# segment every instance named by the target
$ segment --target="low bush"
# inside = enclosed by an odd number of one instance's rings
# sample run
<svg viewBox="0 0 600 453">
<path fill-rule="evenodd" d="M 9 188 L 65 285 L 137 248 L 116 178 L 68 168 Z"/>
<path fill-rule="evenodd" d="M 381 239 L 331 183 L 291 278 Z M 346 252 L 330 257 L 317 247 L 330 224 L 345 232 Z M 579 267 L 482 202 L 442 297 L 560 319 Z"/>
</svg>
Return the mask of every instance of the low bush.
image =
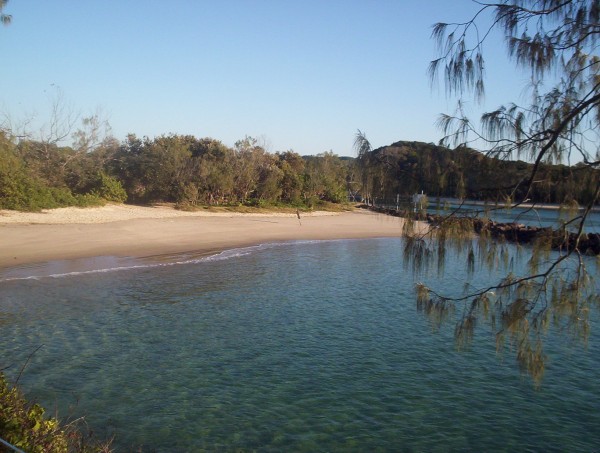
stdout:
<svg viewBox="0 0 600 453">
<path fill-rule="evenodd" d="M 109 452 L 109 445 L 103 445 L 82 434 L 77 424 L 71 424 L 64 426 L 54 417 L 45 417 L 45 411 L 40 405 L 27 402 L 17 387 L 8 384 L 4 374 L 0 373 L 0 438 L 25 452 L 32 453 Z M 8 451 L 4 447 L 0 445 L 0 451 Z"/>
<path fill-rule="evenodd" d="M 107 201 L 121 203 L 127 199 L 127 194 L 120 181 L 117 179 L 100 171 L 98 183 L 98 187 L 91 192 L 98 197 Z"/>
</svg>

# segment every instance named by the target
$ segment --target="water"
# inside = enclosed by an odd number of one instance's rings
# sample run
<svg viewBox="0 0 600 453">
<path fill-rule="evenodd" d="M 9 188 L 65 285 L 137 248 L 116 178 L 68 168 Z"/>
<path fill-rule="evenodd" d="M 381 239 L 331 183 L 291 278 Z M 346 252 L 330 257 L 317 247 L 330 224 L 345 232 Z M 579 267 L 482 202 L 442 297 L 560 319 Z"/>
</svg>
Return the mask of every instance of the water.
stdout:
<svg viewBox="0 0 600 453">
<path fill-rule="evenodd" d="M 577 210 L 560 209 L 559 205 L 546 204 L 539 206 L 506 208 L 501 204 L 489 203 L 472 200 L 462 200 L 451 198 L 439 198 L 433 197 L 428 200 L 426 213 L 446 216 L 455 212 L 459 215 L 482 217 L 501 223 L 518 223 L 535 227 L 548 227 L 556 229 L 578 216 L 583 214 L 583 210 Z M 600 208 L 596 207 L 589 214 L 584 225 L 584 233 L 600 233 Z M 413 211 L 416 206 L 411 202 L 398 205 L 388 202 L 378 203 L 378 206 L 394 209 L 398 208 L 402 210 Z M 577 226 L 577 222 L 570 229 L 574 231 Z"/>
<path fill-rule="evenodd" d="M 438 204 L 438 199 L 431 199 L 428 208 L 429 213 L 446 215 L 456 210 L 461 213 L 487 218 L 500 223 L 510 223 L 515 222 L 530 226 L 555 228 L 571 220 L 575 217 L 582 214 L 583 210 L 573 210 L 559 209 L 559 205 L 545 205 L 548 207 L 517 207 L 509 209 L 493 203 L 487 204 L 470 200 L 461 201 L 456 199 L 440 199 Z M 586 220 L 585 231 L 589 233 L 600 233 L 600 212 L 596 209 L 591 212 Z"/>
<path fill-rule="evenodd" d="M 431 281 L 448 290 L 462 287 L 465 277 L 459 265 L 448 266 L 442 281 L 434 273 L 415 276 L 401 265 L 402 243 L 400 239 L 306 242 L 262 246 L 232 251 L 209 259 L 181 256 L 155 265 L 142 262 L 116 263 L 121 270 L 65 274 L 66 265 L 14 270 L 0 275 L 13 279 L 0 282 L 0 368 L 13 364 L 7 371 L 14 378 L 31 352 L 41 345 L 28 364 L 20 383 L 29 396 L 63 416 L 84 416 L 99 437 L 115 436 L 116 451 L 130 451 L 142 445 L 144 451 L 548 451 L 594 451 L 600 444 L 600 322 L 595 312 L 588 350 L 554 335 L 547 340 L 548 366 L 542 388 L 537 392 L 529 379 L 521 377 L 510 353 L 502 361 L 496 357 L 494 339 L 484 327 L 471 350 L 459 353 L 454 348 L 452 324 L 434 333 L 426 319 L 416 312 L 414 286 L 417 280 Z M 486 272 L 477 276 L 475 284 L 496 278 Z M 24 276 L 60 274 L 31 280 Z"/>
</svg>

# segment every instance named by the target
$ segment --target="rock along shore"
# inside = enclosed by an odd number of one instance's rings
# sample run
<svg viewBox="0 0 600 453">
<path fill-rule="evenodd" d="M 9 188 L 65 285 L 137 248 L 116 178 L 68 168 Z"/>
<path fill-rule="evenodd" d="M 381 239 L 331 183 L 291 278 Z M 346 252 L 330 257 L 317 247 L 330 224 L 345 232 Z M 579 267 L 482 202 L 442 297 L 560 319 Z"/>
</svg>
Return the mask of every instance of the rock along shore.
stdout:
<svg viewBox="0 0 600 453">
<path fill-rule="evenodd" d="M 521 244 L 531 244 L 536 241 L 541 240 L 549 241 L 553 249 L 564 251 L 574 250 L 576 246 L 582 254 L 595 256 L 600 254 L 600 233 L 582 233 L 577 244 L 578 237 L 576 233 L 560 231 L 547 227 L 528 226 L 520 223 L 502 223 L 480 218 L 468 218 L 472 223 L 474 232 L 478 234 L 488 234 L 495 238 Z M 412 212 L 402 210 L 398 211 L 393 209 L 361 205 L 361 208 L 396 217 L 404 217 L 415 216 Z M 425 221 L 431 225 L 439 225 L 445 220 L 446 216 L 427 214 L 417 214 L 417 219 Z"/>
</svg>

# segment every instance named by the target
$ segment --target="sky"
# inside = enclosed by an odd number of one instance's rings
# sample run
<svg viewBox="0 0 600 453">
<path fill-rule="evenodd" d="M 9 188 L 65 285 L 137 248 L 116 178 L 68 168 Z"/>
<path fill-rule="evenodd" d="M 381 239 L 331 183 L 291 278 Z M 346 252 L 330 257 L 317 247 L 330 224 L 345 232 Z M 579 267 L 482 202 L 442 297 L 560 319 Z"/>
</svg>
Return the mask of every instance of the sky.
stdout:
<svg viewBox="0 0 600 453">
<path fill-rule="evenodd" d="M 172 133 L 214 138 L 229 146 L 248 135 L 257 138 L 271 152 L 293 150 L 303 155 L 331 151 L 339 155 L 354 155 L 353 142 L 358 129 L 364 132 L 374 148 L 402 140 L 436 142 L 442 137 L 435 124 L 440 112 L 452 113 L 456 100 L 446 96 L 443 85 L 432 87 L 427 74 L 428 63 L 437 56 L 430 28 L 436 22 L 466 21 L 479 7 L 470 0 L 301 0 L 173 0 L 165 1 L 143 0 L 10 0 L 3 13 L 12 15 L 11 25 L 0 28 L 0 51 L 3 61 L 0 113 L 14 125 L 25 124 L 31 130 L 46 130 L 51 108 L 59 97 L 64 109 L 82 117 L 97 113 L 108 121 L 117 140 L 124 140 L 129 133 L 151 137 Z M 484 105 L 468 104 L 475 116 L 514 98 L 515 87 L 525 82 L 506 58 L 500 39 L 487 45 L 487 95 Z"/>
</svg>

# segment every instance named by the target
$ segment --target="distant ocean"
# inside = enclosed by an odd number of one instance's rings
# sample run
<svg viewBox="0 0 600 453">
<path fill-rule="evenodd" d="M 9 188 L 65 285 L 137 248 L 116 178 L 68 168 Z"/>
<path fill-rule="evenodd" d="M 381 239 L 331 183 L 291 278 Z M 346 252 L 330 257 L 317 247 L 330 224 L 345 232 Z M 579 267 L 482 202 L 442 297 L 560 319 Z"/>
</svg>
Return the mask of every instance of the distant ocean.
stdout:
<svg viewBox="0 0 600 453">
<path fill-rule="evenodd" d="M 600 442 L 600 315 L 592 312 L 592 328 L 587 348 L 551 328 L 546 340 L 547 368 L 541 389 L 536 390 L 530 379 L 521 375 L 510 351 L 499 359 L 489 327 L 482 324 L 469 351 L 455 351 L 452 321 L 436 332 L 416 309 L 414 285 L 420 280 L 448 293 L 459 294 L 466 282 L 464 259 L 450 253 L 443 278 L 435 269 L 416 275 L 402 264 L 402 239 L 369 239 L 268 244 L 229 251 L 206 259 L 183 255 L 164 257 L 159 261 L 121 260 L 108 257 L 87 261 L 30 266 L 0 273 L 0 367 L 13 379 L 35 349 L 19 383 L 29 397 L 65 418 L 84 416 L 98 437 L 115 436 L 117 451 L 126 452 L 142 446 L 143 451 L 441 451 L 599 451 Z M 480 285 L 496 281 L 501 272 L 478 272 L 470 283 Z"/>
</svg>

